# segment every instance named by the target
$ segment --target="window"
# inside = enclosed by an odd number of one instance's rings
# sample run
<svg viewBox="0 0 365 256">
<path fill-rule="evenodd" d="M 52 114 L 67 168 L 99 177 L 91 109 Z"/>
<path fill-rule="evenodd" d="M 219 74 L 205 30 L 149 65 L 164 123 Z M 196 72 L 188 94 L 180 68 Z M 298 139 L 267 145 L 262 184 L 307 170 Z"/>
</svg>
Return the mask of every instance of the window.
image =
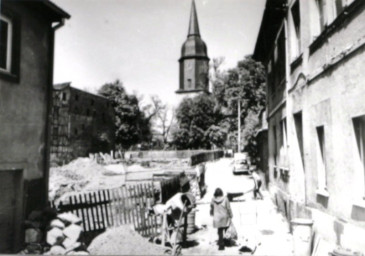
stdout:
<svg viewBox="0 0 365 256">
<path fill-rule="evenodd" d="M 0 70 L 5 71 L 9 73 L 11 72 L 12 58 L 12 41 L 13 27 L 12 23 L 10 19 L 2 15 L 0 15 L 0 29 L 1 33 L 0 40 Z"/>
<path fill-rule="evenodd" d="M 191 79 L 187 79 L 187 87 L 189 90 L 192 86 L 192 80 Z"/>
<path fill-rule="evenodd" d="M 94 104 L 94 100 L 92 98 L 91 100 L 91 106 L 95 105 Z"/>
<path fill-rule="evenodd" d="M 76 128 L 75 127 L 74 132 L 75 136 L 79 135 L 78 134 L 78 129 Z"/>
<path fill-rule="evenodd" d="M 62 95 L 62 100 L 65 101 L 66 101 L 67 97 L 66 92 L 63 92 Z"/>
<path fill-rule="evenodd" d="M 79 95 L 77 94 L 75 94 L 75 101 L 78 101 L 79 97 Z"/>
<path fill-rule="evenodd" d="M 336 15 L 334 16 L 338 16 L 343 10 L 344 9 L 343 0 L 335 0 L 335 13 Z"/>
<path fill-rule="evenodd" d="M 86 111 L 86 115 L 89 116 L 90 116 L 90 110 L 88 108 Z"/>
<path fill-rule="evenodd" d="M 273 131 L 273 146 L 274 162 L 275 167 L 277 164 L 277 134 L 276 127 L 274 124 L 273 128 L 272 133 Z"/>
<path fill-rule="evenodd" d="M 282 136 L 282 145 L 285 147 L 287 147 L 287 127 L 286 118 L 285 118 L 280 122 L 281 130 L 283 135 Z"/>
<path fill-rule="evenodd" d="M 291 47 L 292 51 L 292 55 L 293 59 L 296 57 L 298 57 L 301 51 L 301 42 L 300 31 L 301 33 L 300 26 L 300 11 L 299 0 L 297 0 L 291 9 L 292 22 L 293 26 L 293 34 L 295 34 L 291 37 L 292 39 L 292 43 Z"/>
<path fill-rule="evenodd" d="M 325 0 L 316 0 L 316 4 L 318 12 L 318 19 L 319 29 L 321 33 L 324 30 L 325 26 L 325 12 L 324 14 L 325 6 Z"/>
<path fill-rule="evenodd" d="M 363 167 L 364 179 L 364 190 L 363 192 L 365 197 L 365 115 L 363 115 L 363 116 L 355 118 L 353 120 L 354 129 L 357 143 L 360 160 Z"/>
<path fill-rule="evenodd" d="M 304 158 L 303 149 L 304 151 L 303 144 L 303 135 L 302 118 L 302 113 L 300 112 L 296 114 L 294 114 L 294 116 L 295 128 L 296 132 L 299 149 L 303 165 L 304 167 Z"/>
<path fill-rule="evenodd" d="M 324 126 L 320 126 L 316 128 L 317 136 L 318 140 L 316 152 L 317 156 L 317 162 L 318 182 L 318 189 L 321 190 L 325 190 L 327 186 L 326 162 L 326 154 L 325 139 L 325 135 Z"/>
</svg>

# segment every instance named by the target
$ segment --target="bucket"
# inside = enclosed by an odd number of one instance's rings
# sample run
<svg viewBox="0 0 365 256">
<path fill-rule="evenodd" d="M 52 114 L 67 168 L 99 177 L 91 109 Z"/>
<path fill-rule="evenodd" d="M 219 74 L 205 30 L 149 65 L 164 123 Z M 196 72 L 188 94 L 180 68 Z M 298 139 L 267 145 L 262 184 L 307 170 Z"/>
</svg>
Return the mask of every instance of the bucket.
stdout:
<svg viewBox="0 0 365 256">
<path fill-rule="evenodd" d="M 195 211 L 191 211 L 187 216 L 187 234 L 190 234 L 194 232 L 195 230 Z"/>
<path fill-rule="evenodd" d="M 304 219 L 296 218 L 298 219 L 293 219 L 291 222 L 293 234 L 294 255 L 299 256 L 310 256 L 311 254 L 312 229 L 313 221 L 310 219 Z"/>
</svg>

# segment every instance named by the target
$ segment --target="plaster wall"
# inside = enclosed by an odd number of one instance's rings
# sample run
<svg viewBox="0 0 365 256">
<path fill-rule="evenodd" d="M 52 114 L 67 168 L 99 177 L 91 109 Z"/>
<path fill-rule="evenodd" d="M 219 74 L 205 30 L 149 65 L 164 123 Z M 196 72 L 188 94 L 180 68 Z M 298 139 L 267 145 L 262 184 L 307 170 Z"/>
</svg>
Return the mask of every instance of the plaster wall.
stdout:
<svg viewBox="0 0 365 256">
<path fill-rule="evenodd" d="M 23 170 L 23 178 L 28 185 L 25 191 L 25 198 L 27 209 L 41 207 L 45 204 L 47 197 L 46 188 L 48 181 L 43 179 L 48 171 L 48 166 L 46 166 L 46 125 L 47 103 L 50 99 L 50 95 L 48 95 L 50 83 L 49 76 L 50 69 L 52 65 L 49 55 L 52 49 L 51 42 L 51 31 L 49 22 L 36 13 L 34 13 L 20 4 L 6 6 L 11 11 L 20 19 L 20 57 L 19 80 L 14 82 L 6 79 L 0 79 L 0 125 L 1 129 L 0 138 L 0 170 L 4 170 L 19 169 Z M 33 193 L 34 189 L 38 192 Z"/>
<path fill-rule="evenodd" d="M 365 5 L 358 1 L 346 1 L 348 5 L 352 3 L 357 5 L 350 14 L 339 17 L 328 17 L 327 22 L 329 28 L 318 38 L 313 37 L 314 18 L 313 9 L 313 1 L 300 0 L 301 8 L 301 29 L 302 51 L 299 58 L 289 58 L 288 69 L 288 94 L 285 113 L 272 115 L 269 121 L 269 146 L 270 190 L 273 194 L 273 198 L 279 208 L 289 220 L 296 217 L 311 217 L 314 221 L 314 228 L 317 235 L 334 245 L 364 252 L 365 247 L 361 238 L 365 236 L 365 202 L 363 198 L 365 191 L 365 170 L 360 158 L 354 130 L 353 118 L 365 115 L 365 106 L 364 101 L 365 89 L 364 85 L 365 77 L 362 67 L 365 60 Z M 279 117 L 287 117 L 288 132 L 289 178 L 286 184 L 280 178 L 274 176 L 274 155 L 273 129 L 278 127 Z M 324 150 L 325 158 L 325 187 L 321 188 L 319 165 L 320 155 L 318 154 L 319 144 L 317 127 L 324 127 L 325 146 Z M 301 155 L 294 115 L 300 112 L 302 116 L 303 144 L 303 153 Z M 287 53 L 291 52 L 291 45 L 289 40 Z"/>
</svg>

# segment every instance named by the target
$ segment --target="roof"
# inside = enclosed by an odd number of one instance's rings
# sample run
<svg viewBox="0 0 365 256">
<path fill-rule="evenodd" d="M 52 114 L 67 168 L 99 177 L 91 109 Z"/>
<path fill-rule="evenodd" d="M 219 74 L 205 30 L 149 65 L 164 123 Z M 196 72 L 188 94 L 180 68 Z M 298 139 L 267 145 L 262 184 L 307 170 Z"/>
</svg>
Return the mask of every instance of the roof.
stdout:
<svg viewBox="0 0 365 256">
<path fill-rule="evenodd" d="M 71 86 L 71 82 L 65 82 L 63 83 L 55 84 L 53 85 L 53 89 L 57 91 L 61 91 L 68 88 L 87 94 L 104 99 L 110 101 L 109 99 L 102 95 L 100 95 L 85 91 L 79 89 Z"/>
<path fill-rule="evenodd" d="M 71 16 L 69 14 L 52 2 L 48 0 L 16 0 L 18 1 L 10 0 L 2 0 L 2 3 L 9 4 L 16 3 L 20 3 L 25 5 L 41 13 L 43 17 L 45 17 L 49 19 L 53 22 L 62 21 L 60 20 L 67 18 L 68 20 Z"/>
<path fill-rule="evenodd" d="M 54 90 L 62 90 L 66 88 L 71 87 L 71 82 L 64 82 L 66 83 L 54 84 L 53 86 Z"/>
<path fill-rule="evenodd" d="M 192 2 L 190 18 L 189 27 L 188 36 L 193 36 L 195 35 L 200 37 L 200 33 L 199 28 L 197 15 L 196 10 L 195 1 L 193 0 Z"/>
<path fill-rule="evenodd" d="M 254 51 L 253 58 L 258 61 L 265 63 L 271 50 L 275 40 L 277 34 L 281 26 L 285 16 L 286 12 L 286 6 L 287 0 L 267 0 L 266 3 L 264 12 L 259 32 Z"/>
<path fill-rule="evenodd" d="M 209 59 L 207 55 L 207 47 L 204 41 L 201 39 L 200 34 L 197 14 L 196 9 L 195 2 L 196 1 L 192 0 L 192 3 L 189 23 L 189 27 L 187 40 L 184 43 L 181 50 L 181 56 L 180 61 L 186 58 L 193 58 L 197 57 L 210 60 Z"/>
</svg>

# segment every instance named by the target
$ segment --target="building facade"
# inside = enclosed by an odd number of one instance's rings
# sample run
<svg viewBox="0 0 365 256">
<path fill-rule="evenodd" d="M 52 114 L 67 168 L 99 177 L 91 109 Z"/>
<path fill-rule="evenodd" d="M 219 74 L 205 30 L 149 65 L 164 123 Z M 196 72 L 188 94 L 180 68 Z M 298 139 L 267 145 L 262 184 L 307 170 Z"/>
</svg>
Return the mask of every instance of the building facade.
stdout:
<svg viewBox="0 0 365 256">
<path fill-rule="evenodd" d="M 194 0 L 193 0 L 191 10 L 189 25 L 188 36 L 182 47 L 181 52 L 181 57 L 179 60 L 179 64 L 180 84 L 179 89 L 175 92 L 179 94 L 191 95 L 195 95 L 200 93 L 209 91 L 209 81 L 208 77 L 209 73 L 209 58 L 207 52 L 207 47 L 204 41 L 201 39 L 196 9 Z"/>
<path fill-rule="evenodd" d="M 254 54 L 255 59 L 263 62 L 267 70 L 267 105 L 269 157 L 269 187 L 279 207 L 289 219 L 300 217 L 313 218 L 316 235 L 330 247 L 338 246 L 358 251 L 365 252 L 365 244 L 363 240 L 365 233 L 365 155 L 364 151 L 365 133 L 365 88 L 363 84 L 365 74 L 362 69 L 362 64 L 365 60 L 365 0 L 267 0 L 262 22 Z"/>
<path fill-rule="evenodd" d="M 102 96 L 96 95 L 71 87 L 70 83 L 54 84 L 53 97 L 51 138 L 51 162 L 57 164 L 64 164 L 78 157 L 85 157 L 90 153 L 109 152 L 115 148 L 115 131 L 114 110 L 110 101 Z"/>
<path fill-rule="evenodd" d="M 32 210 L 42 210 L 47 204 L 48 198 L 49 154 L 49 118 L 51 111 L 54 45 L 55 30 L 63 25 L 64 19 L 71 17 L 50 1 L 15 1 L 1 0 L 0 31 L 0 121 L 0 191 L 1 195 L 0 204 L 0 254 L 16 252 L 20 249 L 24 240 L 24 221 Z"/>
</svg>

